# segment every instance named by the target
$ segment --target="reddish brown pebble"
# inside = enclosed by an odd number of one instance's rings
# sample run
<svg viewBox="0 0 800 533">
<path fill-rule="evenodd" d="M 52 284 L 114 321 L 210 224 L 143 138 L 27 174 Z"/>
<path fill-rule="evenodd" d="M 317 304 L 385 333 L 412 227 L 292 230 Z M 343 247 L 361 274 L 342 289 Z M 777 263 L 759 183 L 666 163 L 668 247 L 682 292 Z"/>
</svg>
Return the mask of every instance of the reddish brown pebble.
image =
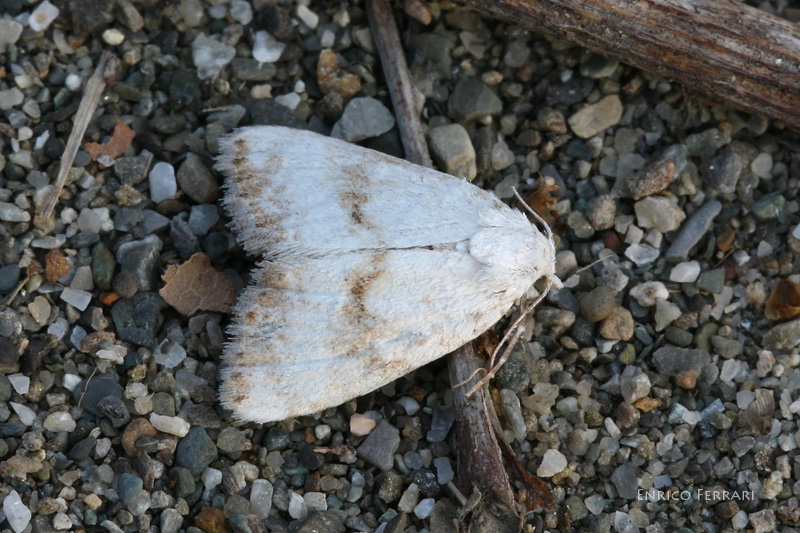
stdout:
<svg viewBox="0 0 800 533">
<path fill-rule="evenodd" d="M 317 77 L 320 90 L 323 94 L 327 94 L 331 92 L 335 92 L 341 95 L 347 102 L 361 90 L 362 86 L 360 77 L 343 70 L 335 53 L 329 49 L 325 49 L 320 52 L 317 68 Z"/>
<path fill-rule="evenodd" d="M 662 159 L 644 167 L 641 171 L 630 174 L 625 183 L 629 193 L 634 200 L 638 200 L 645 197 L 662 191 L 668 187 L 675 177 L 676 171 L 676 167 L 673 159 Z"/>
<path fill-rule="evenodd" d="M 408 393 L 408 397 L 409 396 L 415 400 L 415 401 L 420 402 L 427 396 L 427 392 L 423 389 L 415 385 Z"/>
<path fill-rule="evenodd" d="M 695 388 L 697 379 L 697 372 L 693 369 L 687 369 L 679 372 L 675 377 L 675 381 L 677 385 L 685 389 L 690 390 Z"/>
<path fill-rule="evenodd" d="M 791 318 L 800 313 L 800 287 L 795 283 L 788 279 L 782 279 L 773 288 L 767 300 L 765 308 L 765 316 L 771 320 L 779 320 Z"/>
<path fill-rule="evenodd" d="M 115 292 L 101 292 L 99 296 L 99 300 L 103 305 L 107 306 L 111 306 L 120 299 L 120 295 Z"/>
<path fill-rule="evenodd" d="M 132 457 L 138 456 L 141 452 L 135 444 L 140 438 L 146 436 L 151 437 L 155 437 L 157 433 L 156 429 L 152 426 L 148 420 L 144 418 L 135 418 L 127 425 L 121 438 L 121 443 L 127 456 Z"/>
<path fill-rule="evenodd" d="M 45 280 L 49 283 L 55 283 L 59 279 L 69 273 L 71 269 L 70 263 L 58 249 L 51 249 L 47 254 L 45 260 Z"/>
<path fill-rule="evenodd" d="M 718 249 L 724 252 L 728 251 L 734 242 L 736 237 L 736 233 L 730 228 L 726 228 L 717 236 L 716 243 Z"/>
<path fill-rule="evenodd" d="M 230 533 L 230 529 L 227 524 L 225 516 L 222 510 L 206 506 L 204 506 L 194 518 L 194 526 L 207 533 Z"/>
<path fill-rule="evenodd" d="M 604 246 L 615 253 L 620 254 L 623 252 L 623 247 L 619 237 L 615 231 L 605 231 L 602 235 Z"/>
<path fill-rule="evenodd" d="M 661 403 L 658 399 L 647 397 L 643 397 L 645 398 L 641 398 L 634 403 L 635 407 L 645 413 L 649 412 L 658 407 Z"/>
</svg>

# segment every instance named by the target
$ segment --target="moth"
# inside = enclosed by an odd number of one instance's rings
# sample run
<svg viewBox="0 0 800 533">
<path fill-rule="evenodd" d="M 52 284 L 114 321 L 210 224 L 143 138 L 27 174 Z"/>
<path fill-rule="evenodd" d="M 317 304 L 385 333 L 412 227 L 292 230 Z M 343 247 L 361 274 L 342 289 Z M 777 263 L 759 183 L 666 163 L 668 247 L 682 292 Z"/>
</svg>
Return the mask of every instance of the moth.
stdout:
<svg viewBox="0 0 800 533">
<path fill-rule="evenodd" d="M 520 212 L 510 208 L 492 194 L 460 179 L 380 153 L 312 132 L 272 126 L 245 127 L 221 139 L 217 167 L 226 177 L 223 204 L 232 218 L 232 228 L 246 252 L 264 256 L 234 308 L 221 370 L 220 401 L 241 421 L 270 422 L 324 410 L 374 390 L 450 352 L 483 333 L 506 314 L 512 306 L 542 276 L 555 281 L 555 247 L 551 235 L 545 236 Z"/>
</svg>

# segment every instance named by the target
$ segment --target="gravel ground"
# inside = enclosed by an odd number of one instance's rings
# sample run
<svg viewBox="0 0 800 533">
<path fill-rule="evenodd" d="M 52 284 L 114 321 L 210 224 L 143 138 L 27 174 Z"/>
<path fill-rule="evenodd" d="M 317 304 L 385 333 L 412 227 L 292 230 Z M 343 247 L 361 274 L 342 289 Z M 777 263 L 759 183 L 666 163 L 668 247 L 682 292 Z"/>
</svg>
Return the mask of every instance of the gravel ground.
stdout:
<svg viewBox="0 0 800 533">
<path fill-rule="evenodd" d="M 186 314 L 160 296 L 164 270 L 202 251 L 236 288 L 242 288 L 256 259 L 237 248 L 219 204 L 221 176 L 212 169 L 220 135 L 246 124 L 279 124 L 312 129 L 402 157 L 395 121 L 362 3 L 252 0 L 177 0 L 166 5 L 152 0 L 66 0 L 60 3 L 1 0 L 0 9 L 0 464 L 3 531 L 300 531 L 452 531 L 445 517 L 455 502 L 447 484 L 453 477 L 452 410 L 443 360 L 364 397 L 318 414 L 271 425 L 239 424 L 217 405 L 217 371 L 229 315 L 221 311 Z M 564 285 L 537 308 L 524 338 L 492 386 L 507 437 L 525 466 L 551 484 L 558 505 L 529 516 L 528 529 L 556 531 L 793 531 L 799 526 L 800 302 L 800 215 L 798 211 L 799 139 L 781 126 L 685 92 L 680 85 L 583 50 L 443 4 L 432 6 L 433 22 L 426 26 L 402 16 L 401 31 L 416 86 L 425 97 L 423 117 L 438 168 L 470 179 L 511 203 L 515 186 L 548 213 L 559 240 L 557 268 Z M 33 228 L 33 216 L 49 197 L 82 92 L 104 49 L 121 60 L 83 140 L 102 144 L 100 154 L 82 145 L 56 209 L 56 227 L 47 234 Z M 113 132 L 120 121 L 136 134 L 129 144 Z M 114 135 L 120 154 L 104 145 Z"/>
</svg>

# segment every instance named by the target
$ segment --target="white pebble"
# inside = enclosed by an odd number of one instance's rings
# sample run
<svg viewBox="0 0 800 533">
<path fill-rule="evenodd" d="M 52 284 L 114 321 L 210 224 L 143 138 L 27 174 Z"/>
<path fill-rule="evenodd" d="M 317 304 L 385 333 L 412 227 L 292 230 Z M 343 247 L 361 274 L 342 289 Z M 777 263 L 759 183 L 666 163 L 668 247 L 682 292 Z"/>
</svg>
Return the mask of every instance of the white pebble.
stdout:
<svg viewBox="0 0 800 533">
<path fill-rule="evenodd" d="M 150 422 L 154 428 L 165 433 L 181 437 L 183 437 L 187 435 L 191 426 L 188 422 L 178 417 L 167 416 L 159 415 L 155 413 L 150 413 Z"/>
<path fill-rule="evenodd" d="M 537 470 L 537 476 L 542 477 L 551 477 L 567 468 L 567 458 L 559 451 L 554 449 L 550 449 L 545 452 L 540 465 Z"/>
<path fill-rule="evenodd" d="M 2 509 L 7 521 L 11 528 L 16 533 L 20 533 L 25 530 L 30 522 L 32 514 L 29 508 L 23 503 L 21 498 L 17 492 L 12 489 L 4 499 Z"/>
<path fill-rule="evenodd" d="M 77 73 L 71 73 L 66 76 L 65 83 L 66 88 L 73 92 L 79 90 L 82 84 L 82 79 Z"/>
<path fill-rule="evenodd" d="M 122 44 L 125 39 L 125 35 L 121 32 L 115 28 L 111 28 L 106 30 L 102 33 L 102 37 L 104 41 L 108 44 L 112 46 L 116 46 Z"/>
<path fill-rule="evenodd" d="M 202 475 L 202 481 L 205 488 L 210 491 L 217 486 L 222 482 L 222 472 L 216 468 L 207 467 L 204 471 Z M 251 501 L 252 499 L 252 490 L 255 490 L 255 486 L 256 482 L 254 482 L 251 491 Z"/>
<path fill-rule="evenodd" d="M 671 323 L 682 315 L 680 308 L 675 304 L 666 300 L 660 299 L 656 301 L 656 311 L 654 316 L 655 322 L 655 327 L 656 331 L 662 331 Z"/>
<path fill-rule="evenodd" d="M 65 388 L 71 392 L 74 392 L 82 380 L 80 376 L 72 374 L 64 374 L 62 379 L 62 383 Z"/>
<path fill-rule="evenodd" d="M 186 350 L 178 343 L 165 339 L 156 349 L 153 353 L 153 356 L 156 362 L 166 368 L 173 368 L 177 366 L 187 358 Z"/>
<path fill-rule="evenodd" d="M 289 497 L 289 502 L 288 511 L 291 517 L 295 519 L 303 518 L 308 515 L 308 509 L 305 502 L 304 498 L 298 494 L 290 490 Z"/>
<path fill-rule="evenodd" d="M 25 222 L 30 220 L 30 214 L 13 203 L 4 202 L 0 202 L 0 220 L 11 222 Z"/>
<path fill-rule="evenodd" d="M 67 287 L 62 292 L 60 297 L 64 301 L 79 310 L 84 311 L 88 306 L 92 298 L 92 293 L 81 290 L 77 290 Z"/>
<path fill-rule="evenodd" d="M 73 525 L 72 521 L 66 513 L 62 512 L 58 512 L 54 515 L 53 522 L 53 528 L 60 531 L 65 531 L 71 529 Z"/>
<path fill-rule="evenodd" d="M 35 412 L 26 406 L 15 402 L 10 402 L 11 406 L 15 412 L 19 417 L 22 424 L 26 426 L 31 426 L 34 422 L 36 418 Z"/>
<path fill-rule="evenodd" d="M 39 4 L 28 19 L 28 24 L 30 28 L 37 32 L 44 30 L 56 19 L 59 14 L 60 10 L 47 0 L 45 0 Z"/>
<path fill-rule="evenodd" d="M 158 203 L 164 200 L 172 198 L 177 192 L 177 184 L 174 167 L 166 162 L 160 162 L 154 165 L 149 175 L 150 195 L 153 202 Z"/>
<path fill-rule="evenodd" d="M 69 326 L 69 322 L 63 317 L 59 317 L 48 327 L 47 332 L 48 334 L 53 335 L 59 340 L 63 339 L 67 331 Z"/>
<path fill-rule="evenodd" d="M 260 62 L 267 63 L 272 63 L 278 61 L 285 48 L 285 44 L 278 41 L 269 33 L 263 30 L 256 32 L 252 52 L 253 58 Z"/>
<path fill-rule="evenodd" d="M 230 10 L 231 17 L 242 25 L 247 25 L 253 20 L 253 12 L 250 3 L 244 0 L 234 0 L 231 4 Z"/>
<path fill-rule="evenodd" d="M 16 373 L 8 376 L 7 377 L 12 386 L 17 393 L 21 395 L 26 394 L 29 390 L 30 382 L 30 378 L 20 373 Z"/>
<path fill-rule="evenodd" d="M 321 492 L 306 492 L 304 495 L 304 499 L 306 506 L 309 511 L 326 511 L 328 507 L 327 506 L 326 495 Z"/>
<path fill-rule="evenodd" d="M 359 413 L 354 413 L 350 419 L 350 431 L 352 435 L 359 437 L 368 435 L 376 426 L 377 422 L 373 419 Z"/>
<path fill-rule="evenodd" d="M 50 413 L 45 419 L 43 423 L 45 429 L 55 432 L 72 432 L 76 427 L 76 422 L 70 415 L 68 412 L 60 411 L 61 412 Z"/>
<path fill-rule="evenodd" d="M 274 101 L 292 110 L 294 110 L 299 104 L 302 98 L 297 93 L 291 92 L 275 97 Z"/>
<path fill-rule="evenodd" d="M 259 519 L 263 520 L 269 517 L 272 503 L 273 491 L 273 486 L 268 480 L 262 479 L 257 479 L 252 482 L 250 494 L 250 509 L 252 513 L 256 515 Z M 221 480 L 221 472 L 220 474 L 220 482 Z"/>
<path fill-rule="evenodd" d="M 663 283 L 658 281 L 649 281 L 640 284 L 630 290 L 629 295 L 636 300 L 638 304 L 644 307 L 649 307 L 655 305 L 658 299 L 666 300 L 669 296 L 669 291 Z"/>
<path fill-rule="evenodd" d="M 670 273 L 670 281 L 685 283 L 692 283 L 697 280 L 701 271 L 701 267 L 698 261 L 688 261 L 686 262 L 681 262 L 673 267 Z"/>
<path fill-rule="evenodd" d="M 319 20 L 319 16 L 304 5 L 300 4 L 297 8 L 297 15 L 300 20 L 307 26 L 311 29 L 315 29 L 317 27 Z"/>
<path fill-rule="evenodd" d="M 424 498 L 414 509 L 414 513 L 419 519 L 423 520 L 429 517 L 432 512 L 435 502 L 435 498 Z"/>
</svg>

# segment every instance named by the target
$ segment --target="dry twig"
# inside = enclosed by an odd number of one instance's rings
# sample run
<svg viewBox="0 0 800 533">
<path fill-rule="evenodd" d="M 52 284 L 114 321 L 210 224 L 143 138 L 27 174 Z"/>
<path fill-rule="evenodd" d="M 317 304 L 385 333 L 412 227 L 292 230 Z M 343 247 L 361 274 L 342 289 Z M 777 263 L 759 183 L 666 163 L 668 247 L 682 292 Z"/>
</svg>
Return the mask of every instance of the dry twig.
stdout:
<svg viewBox="0 0 800 533">
<path fill-rule="evenodd" d="M 84 94 L 73 119 L 73 127 L 60 162 L 59 172 L 51 195 L 46 205 L 35 217 L 34 224 L 37 228 L 45 233 L 49 233 L 54 228 L 54 210 L 61 192 L 66 183 L 72 165 L 85 132 L 91 120 L 98 105 L 106 84 L 105 79 L 112 75 L 117 65 L 117 59 L 109 52 L 103 52 L 96 68 L 86 85 Z"/>
</svg>

